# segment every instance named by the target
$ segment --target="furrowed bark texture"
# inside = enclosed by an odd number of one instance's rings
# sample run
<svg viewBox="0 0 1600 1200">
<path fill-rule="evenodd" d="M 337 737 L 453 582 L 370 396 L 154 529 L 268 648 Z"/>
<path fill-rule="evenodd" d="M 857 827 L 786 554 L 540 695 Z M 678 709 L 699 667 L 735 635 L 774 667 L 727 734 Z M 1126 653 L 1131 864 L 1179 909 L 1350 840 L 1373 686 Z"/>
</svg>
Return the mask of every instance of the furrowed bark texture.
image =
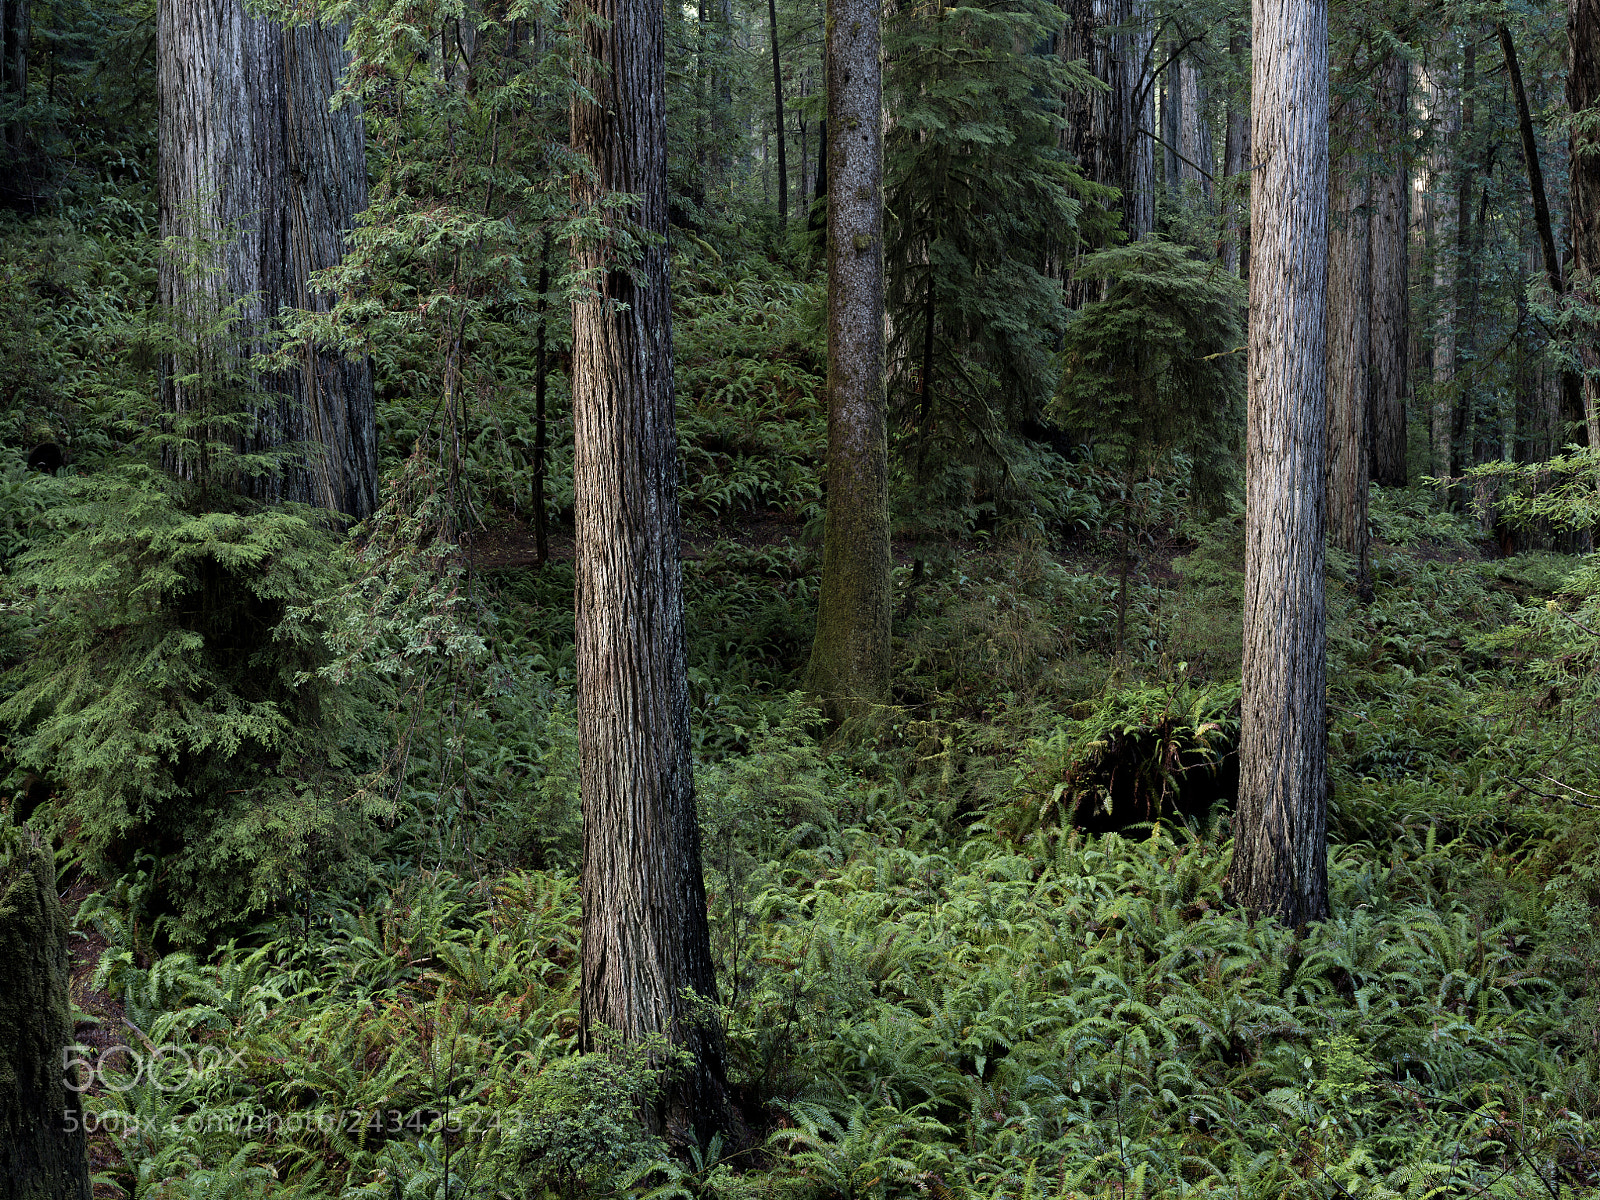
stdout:
<svg viewBox="0 0 1600 1200">
<path fill-rule="evenodd" d="M 1253 17 L 1252 146 L 1255 165 L 1252 192 L 1246 541 L 1240 791 L 1228 893 L 1246 908 L 1293 926 L 1327 916 L 1324 547 L 1328 117 L 1327 11 L 1324 0 L 1255 0 Z"/>
<path fill-rule="evenodd" d="M 879 9 L 871 0 L 829 0 L 827 23 L 828 116 L 826 121 L 828 186 L 828 368 L 829 428 L 825 532 L 817 621 L 809 669 L 809 687 L 823 700 L 832 720 L 864 716 L 888 699 L 890 679 L 891 590 L 884 371 L 881 71 Z"/>
<path fill-rule="evenodd" d="M 0 854 L 0 960 L 5 963 L 5 983 L 0 988 L 0 1200 L 89 1200 L 91 1191 L 79 1093 L 69 1089 L 63 1054 L 73 1037 L 69 991 L 69 931 L 56 894 L 54 863 L 47 847 L 26 846 L 7 859 Z"/>
<path fill-rule="evenodd" d="M 1404 486 L 1407 481 L 1407 405 L 1409 386 L 1408 276 L 1410 180 L 1406 154 L 1409 71 L 1405 59 L 1392 54 L 1379 65 L 1374 75 L 1376 144 L 1380 167 L 1372 180 L 1370 249 L 1371 445 L 1370 477 L 1383 486 Z"/>
<path fill-rule="evenodd" d="M 1373 358 L 1369 305 L 1372 293 L 1371 222 L 1368 201 L 1374 185 L 1362 168 L 1358 149 L 1353 146 L 1341 154 L 1332 176 L 1328 235 L 1327 344 L 1328 396 L 1327 429 L 1327 512 L 1329 541 L 1357 559 L 1357 593 L 1370 600 L 1370 538 L 1368 526 L 1369 454 L 1368 434 Z M 1352 143 L 1361 133 L 1361 117 L 1353 113 L 1341 122 Z"/>
<path fill-rule="evenodd" d="M 691 761 L 682 589 L 669 282 L 663 9 L 647 0 L 587 0 L 573 16 L 585 33 L 580 88 L 571 109 L 571 145 L 593 165 L 593 176 L 574 176 L 574 202 L 585 211 L 618 192 L 641 198 L 626 218 L 656 242 L 625 263 L 610 238 L 574 244 L 577 267 L 594 272 L 595 290 L 573 303 L 573 369 L 578 707 L 583 816 L 581 1025 L 584 1049 L 595 1050 L 601 1025 L 633 1041 L 658 1032 L 694 1054 L 696 1068 L 670 1081 L 663 1108 L 645 1113 L 651 1126 L 681 1140 L 692 1130 L 703 1141 L 726 1120 L 720 1029 L 698 1001 L 716 1002 Z"/>
<path fill-rule="evenodd" d="M 1569 179 L 1572 243 L 1575 267 L 1569 285 L 1592 305 L 1600 302 L 1600 132 L 1593 127 L 1594 109 L 1600 105 L 1600 0 L 1568 0 L 1569 72 L 1567 82 L 1567 98 L 1571 113 L 1589 118 L 1575 123 L 1570 140 Z M 1584 370 L 1583 411 L 1589 446 L 1600 447 L 1600 350 L 1595 345 L 1595 330 L 1583 342 L 1581 359 Z"/>
<path fill-rule="evenodd" d="M 337 264 L 345 250 L 346 234 L 367 202 L 363 132 L 354 108 L 331 112 L 329 104 L 347 62 L 341 29 L 306 24 L 289 30 L 246 13 L 244 0 L 160 0 L 158 7 L 160 185 L 162 234 L 188 243 L 189 251 L 162 257 L 160 295 L 193 334 L 213 342 L 197 352 L 260 394 L 259 430 L 239 448 L 251 452 L 291 443 L 306 445 L 308 454 L 278 477 L 244 482 L 240 489 L 265 500 L 297 500 L 362 518 L 372 511 L 376 495 L 376 434 L 370 366 L 335 355 L 307 352 L 296 370 L 250 377 L 244 368 L 250 356 L 269 347 L 277 313 L 286 306 L 326 312 L 333 298 L 309 291 L 308 274 Z M 194 367 L 169 362 L 162 397 L 170 412 L 192 412 L 211 401 L 177 378 Z M 243 298 L 244 305 L 231 335 L 203 334 L 229 303 Z M 198 464 L 171 464 L 190 473 Z"/>
<path fill-rule="evenodd" d="M 1063 149 L 1081 165 L 1088 179 L 1120 189 L 1120 211 L 1131 240 L 1154 228 L 1154 142 L 1148 133 L 1154 129 L 1154 87 L 1142 74 L 1151 64 L 1152 42 L 1143 0 L 1073 0 L 1066 8 L 1070 17 L 1057 51 L 1064 60 L 1087 59 L 1097 78 L 1108 84 L 1106 91 L 1078 92 L 1063 96 Z"/>
</svg>

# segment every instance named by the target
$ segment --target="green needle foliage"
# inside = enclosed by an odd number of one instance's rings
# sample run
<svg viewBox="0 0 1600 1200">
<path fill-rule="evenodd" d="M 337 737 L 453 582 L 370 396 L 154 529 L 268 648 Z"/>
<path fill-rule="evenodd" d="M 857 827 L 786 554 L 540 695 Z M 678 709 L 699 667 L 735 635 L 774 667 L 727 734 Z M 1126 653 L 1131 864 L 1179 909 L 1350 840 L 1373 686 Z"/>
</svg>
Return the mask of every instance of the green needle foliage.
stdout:
<svg viewBox="0 0 1600 1200">
<path fill-rule="evenodd" d="M 1206 507 L 1220 511 L 1232 480 L 1244 418 L 1243 287 L 1217 263 L 1198 260 L 1186 247 L 1151 236 L 1129 245 L 1102 250 L 1081 259 L 1073 277 L 1099 286 L 1102 298 L 1077 310 L 1064 335 L 1059 386 L 1052 411 L 1058 424 L 1105 452 L 1107 462 L 1124 466 L 1129 482 L 1173 453 L 1186 454 L 1192 466 L 1194 493 Z"/>
<path fill-rule="evenodd" d="M 1092 188 L 1057 148 L 1061 121 L 1056 96 L 1097 86 L 1084 66 L 1047 52 L 1051 36 L 1067 19 L 1057 5 L 1036 0 L 1012 0 L 962 5 L 929 0 L 897 7 L 885 20 L 885 102 L 896 115 L 885 139 L 885 243 L 891 410 L 912 436 L 902 445 L 911 486 L 898 498 L 908 513 L 961 513 L 977 491 L 994 493 L 1005 473 L 1009 435 L 1020 423 L 1037 418 L 1054 386 L 1053 351 L 1068 318 L 1060 285 L 1049 269 L 1076 240 L 1081 198 Z"/>
</svg>

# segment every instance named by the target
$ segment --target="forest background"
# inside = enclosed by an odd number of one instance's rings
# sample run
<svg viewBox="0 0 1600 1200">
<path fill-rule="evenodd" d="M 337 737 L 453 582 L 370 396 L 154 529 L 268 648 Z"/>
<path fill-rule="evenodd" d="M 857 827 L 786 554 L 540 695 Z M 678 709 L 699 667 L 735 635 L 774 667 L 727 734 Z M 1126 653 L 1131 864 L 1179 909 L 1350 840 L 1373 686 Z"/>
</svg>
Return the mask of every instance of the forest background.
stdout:
<svg viewBox="0 0 1600 1200">
<path fill-rule="evenodd" d="M 1546 1195 L 1600 1179 L 1596 661 L 1593 266 L 1594 6 L 1352 4 L 1333 11 L 1330 305 L 1358 340 L 1329 408 L 1367 415 L 1329 438 L 1375 482 L 1329 483 L 1329 920 L 1291 930 L 1225 902 L 1238 762 L 1250 41 L 1248 14 L 1223 4 L 902 4 L 884 13 L 885 271 L 894 611 L 891 701 L 869 727 L 834 731 L 800 689 L 816 617 L 826 440 L 822 7 L 716 1 L 665 11 L 671 280 L 695 781 L 733 1126 L 651 1131 L 634 1116 L 674 1057 L 660 1044 L 578 1055 L 580 805 L 575 707 L 571 298 L 590 285 L 569 253 L 604 209 L 575 211 L 567 125 L 582 48 L 565 7 L 345 2 L 323 11 L 331 41 L 289 6 L 233 16 L 257 29 L 285 21 L 345 79 L 359 160 L 323 192 L 369 197 L 349 242 L 301 297 L 237 283 L 261 200 L 220 221 L 162 199 L 156 125 L 185 111 L 162 77 L 155 4 L 5 0 L 0 9 L 3 188 L 0 537 L 8 863 L 48 837 L 72 922 L 78 1075 L 98 1195 L 736 1196 Z M 290 376 L 309 355 L 370 400 L 376 460 L 331 504 L 310 477 Z"/>
</svg>

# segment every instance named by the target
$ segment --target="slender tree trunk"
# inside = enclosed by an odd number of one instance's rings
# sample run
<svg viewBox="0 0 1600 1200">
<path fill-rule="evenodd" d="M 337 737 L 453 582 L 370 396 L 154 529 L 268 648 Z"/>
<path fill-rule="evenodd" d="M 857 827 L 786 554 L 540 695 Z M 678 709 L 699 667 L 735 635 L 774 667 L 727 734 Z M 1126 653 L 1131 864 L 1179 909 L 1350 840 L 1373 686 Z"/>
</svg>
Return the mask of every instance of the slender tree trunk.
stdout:
<svg viewBox="0 0 1600 1200">
<path fill-rule="evenodd" d="M 774 93 L 779 227 L 786 227 L 788 220 L 788 183 L 786 153 L 786 135 L 784 117 L 782 76 L 776 8 L 776 0 L 768 0 L 769 21 Z"/>
<path fill-rule="evenodd" d="M 1226 231 L 1221 258 L 1228 272 L 1241 274 L 1247 255 L 1243 253 L 1244 242 L 1248 239 L 1249 177 L 1246 173 L 1249 151 L 1249 115 L 1247 97 L 1236 95 L 1232 89 L 1228 95 L 1224 152 L 1224 177 L 1223 196 L 1227 214 Z M 1242 77 L 1248 53 L 1248 39 L 1245 29 L 1235 27 L 1229 35 L 1229 57 L 1234 68 Z"/>
<path fill-rule="evenodd" d="M 1163 47 L 1162 57 L 1168 64 L 1161 74 L 1160 105 L 1163 170 L 1163 191 L 1170 199 L 1181 192 L 1182 172 L 1179 151 L 1182 140 L 1182 90 L 1179 78 L 1181 67 L 1178 60 L 1176 43 L 1170 41 Z"/>
<path fill-rule="evenodd" d="M 1429 197 L 1434 261 L 1433 280 L 1435 311 L 1432 344 L 1432 377 L 1434 392 L 1431 414 L 1432 465 L 1434 477 L 1445 478 L 1451 474 L 1454 418 L 1456 347 L 1456 206 L 1445 201 L 1439 185 L 1449 174 L 1452 155 L 1458 145 L 1460 128 L 1459 93 L 1447 83 L 1436 83 L 1430 86 L 1432 115 L 1439 124 L 1440 145 L 1432 155 Z"/>
<path fill-rule="evenodd" d="M 1369 305 L 1372 289 L 1371 224 L 1368 202 L 1372 184 L 1360 160 L 1361 118 L 1350 102 L 1337 126 L 1347 142 L 1332 172 L 1328 236 L 1327 349 L 1328 392 L 1327 437 L 1327 521 L 1330 542 L 1357 559 L 1357 592 L 1365 601 L 1371 598 L 1368 516 L 1369 454 L 1368 436 L 1372 355 Z"/>
<path fill-rule="evenodd" d="M 1573 267 L 1569 284 L 1573 292 L 1590 306 L 1600 305 L 1600 129 L 1595 120 L 1600 103 L 1600 0 L 1568 0 L 1568 27 L 1569 64 L 1566 99 L 1575 118 L 1569 144 L 1569 181 Z M 1579 344 L 1583 371 L 1582 410 L 1589 447 L 1600 446 L 1600 329 L 1591 328 Z"/>
<path fill-rule="evenodd" d="M 809 684 L 835 720 L 866 716 L 888 700 L 890 679 L 891 586 L 885 402 L 881 80 L 879 6 L 871 0 L 829 0 L 827 24 L 828 103 L 828 367 L 829 429 L 825 533 L 816 629 L 809 669 Z"/>
<path fill-rule="evenodd" d="M 163 401 L 170 414 L 205 413 L 218 403 L 218 386 L 279 397 L 259 410 L 255 431 L 238 441 L 239 450 L 262 453 L 287 444 L 307 445 L 312 451 L 276 474 L 221 482 L 260 498 L 298 500 L 360 518 L 372 512 L 377 495 L 376 431 L 370 365 L 308 348 L 295 369 L 262 377 L 249 372 L 248 357 L 271 348 L 278 312 L 287 307 L 326 312 L 334 298 L 309 290 L 309 273 L 336 265 L 345 251 L 347 232 L 367 200 L 363 133 L 355 109 L 329 110 L 347 61 L 341 30 L 308 23 L 288 29 L 246 12 L 243 0 L 158 0 L 160 187 L 162 233 L 184 249 L 162 256 L 160 294 L 197 344 L 198 367 L 212 380 L 198 389 L 183 379 L 196 365 L 166 364 Z M 239 303 L 238 320 L 226 335 L 216 325 L 230 303 Z M 172 459 L 169 465 L 187 474 L 206 471 L 205 463 Z"/>
<path fill-rule="evenodd" d="M 1470 464 L 1471 415 L 1476 401 L 1471 387 L 1473 380 L 1466 366 L 1472 361 L 1475 335 L 1474 308 L 1476 282 L 1472 198 L 1476 173 L 1470 159 L 1475 122 L 1476 45 L 1469 39 L 1464 48 L 1461 79 L 1460 133 L 1455 149 L 1456 168 L 1455 255 L 1454 283 L 1455 288 L 1452 344 L 1455 359 L 1451 367 L 1455 402 L 1450 414 L 1450 440 L 1449 475 L 1460 476 Z"/>
<path fill-rule="evenodd" d="M 1328 171 L 1328 53 L 1326 0 L 1255 1 L 1253 19 L 1252 145 L 1254 161 L 1248 385 L 1246 540 L 1240 790 L 1228 889 L 1235 902 L 1292 927 L 1328 914 L 1326 858 L 1326 662 L 1324 601 L 1327 205 Z"/>
<path fill-rule="evenodd" d="M 595 289 L 573 304 L 573 353 L 578 713 L 583 814 L 581 1038 L 585 1050 L 596 1049 L 603 1026 L 631 1041 L 661 1033 L 693 1054 L 694 1069 L 670 1081 L 662 1110 L 648 1114 L 650 1125 L 675 1139 L 706 1138 L 727 1119 L 720 1025 L 707 1006 L 718 998 L 709 939 L 691 758 L 680 547 L 669 278 L 663 7 L 648 0 L 582 0 L 572 13 L 584 41 L 571 119 L 572 147 L 594 170 L 573 175 L 574 205 L 588 213 L 619 192 L 639 197 L 625 218 L 653 241 L 627 262 L 609 236 L 575 243 L 575 267 L 595 273 Z"/>
<path fill-rule="evenodd" d="M 1375 71 L 1375 113 L 1379 167 L 1372 182 L 1370 344 L 1372 360 L 1371 439 L 1371 476 L 1383 486 L 1404 486 L 1407 481 L 1407 439 L 1406 416 L 1409 393 L 1409 343 L 1408 284 L 1410 181 L 1406 145 L 1409 135 L 1407 62 L 1397 54 L 1390 54 Z"/>
<path fill-rule="evenodd" d="M 54 862 L 48 847 L 27 844 L 8 855 L 0 852 L 0 960 L 5 963 L 5 983 L 0 988 L 0 1200 L 89 1200 L 91 1193 L 79 1087 L 88 1085 L 66 1069 L 73 1033 L 69 987 L 69 931 L 56 894 Z"/>
<path fill-rule="evenodd" d="M 537 312 L 535 396 L 535 427 L 532 499 L 536 557 L 542 567 L 548 560 L 548 525 L 546 503 L 546 482 L 548 459 L 548 434 L 547 413 L 548 375 L 547 337 L 548 331 L 548 296 L 550 277 L 550 260 L 553 249 L 553 231 L 547 229 L 541 249 Z"/>
</svg>

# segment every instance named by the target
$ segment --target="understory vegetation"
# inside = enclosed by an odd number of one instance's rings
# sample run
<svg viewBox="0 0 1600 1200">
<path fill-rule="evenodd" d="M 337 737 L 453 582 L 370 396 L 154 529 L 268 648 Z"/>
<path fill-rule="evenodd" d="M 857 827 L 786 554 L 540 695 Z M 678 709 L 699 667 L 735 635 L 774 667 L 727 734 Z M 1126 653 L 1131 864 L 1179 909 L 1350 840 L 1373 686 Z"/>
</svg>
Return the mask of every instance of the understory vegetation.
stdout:
<svg viewBox="0 0 1600 1200">
<path fill-rule="evenodd" d="M 201 380 L 230 310 L 199 331 L 158 308 L 152 5 L 128 3 L 106 17 L 53 5 L 49 105 L 33 96 L 40 208 L 0 219 L 0 848 L 50 839 L 73 930 L 78 1065 L 99 1198 L 312 1200 L 1141 1200 L 1158 1197 L 1559 1200 L 1600 1190 L 1600 579 L 1592 555 L 1500 547 L 1576 545 L 1595 522 L 1594 453 L 1481 470 L 1505 523 L 1490 540 L 1458 487 L 1372 488 L 1371 600 L 1358 596 L 1359 563 L 1329 551 L 1330 921 L 1296 930 L 1249 919 L 1223 900 L 1237 790 L 1243 592 L 1241 288 L 1212 258 L 1224 213 L 1165 195 L 1160 230 L 1123 242 L 1109 233 L 1110 192 L 1060 160 L 1055 109 L 1012 134 L 995 113 L 1088 80 L 1065 57 L 1025 53 L 1062 15 L 1031 3 L 1008 25 L 968 8 L 899 29 L 891 87 L 910 112 L 891 142 L 893 301 L 894 694 L 880 723 L 841 737 L 798 690 L 815 628 L 827 433 L 824 289 L 815 227 L 775 228 L 743 127 L 758 104 L 715 73 L 672 79 L 674 352 L 693 748 L 733 1129 L 646 1135 L 637 1108 L 680 1065 L 666 1044 L 613 1044 L 579 1055 L 579 811 L 570 364 L 565 67 L 556 5 L 522 7 L 454 93 L 421 68 L 449 17 L 422 38 L 400 7 L 347 5 L 362 63 L 374 203 L 310 336 L 373 356 L 382 487 L 377 513 L 352 529 L 317 509 L 248 500 L 220 481 L 274 467 L 241 452 L 184 473 L 206 435 L 159 409 L 160 372 Z M 744 60 L 678 9 L 668 35 L 721 72 Z M 246 427 L 259 400 L 220 379 L 203 422 Z M 514 74 L 517 22 L 539 18 L 550 51 L 538 76 Z M 1473 404 L 1513 405 L 1509 359 L 1483 357 Z M 1075 254 L 1079 308 L 1051 274 Z M 822 110 L 809 66 L 800 135 Z M 1009 248 L 1049 234 L 1037 268 Z M 979 82 L 940 74 L 961 52 Z"/>
<path fill-rule="evenodd" d="M 1223 903 L 1237 727 L 1241 528 L 1237 499 L 1197 504 L 1189 459 L 1169 456 L 1128 488 L 1125 457 L 1017 441 L 1014 479 L 986 494 L 977 475 L 964 534 L 899 565 L 894 715 L 867 744 L 834 743 L 794 685 L 813 621 L 823 423 L 814 284 L 685 260 L 678 275 L 690 644 L 699 790 L 721 1007 L 741 1128 L 676 1155 L 638 1130 L 631 1106 L 672 1064 L 661 1046 L 577 1056 L 578 803 L 569 561 L 516 562 L 515 445 L 460 462 L 452 500 L 437 452 L 393 450 L 385 508 L 350 539 L 292 508 L 249 520 L 209 510 L 114 447 L 55 478 L 12 466 L 4 494 L 11 815 L 53 823 L 85 953 L 77 982 L 98 1180 L 106 1196 L 994 1197 L 1563 1195 L 1600 1174 L 1600 1064 L 1596 716 L 1596 582 L 1588 560 L 1545 553 L 1486 559 L 1472 524 L 1423 490 L 1374 492 L 1376 595 L 1359 604 L 1349 563 L 1331 567 L 1332 921 L 1298 931 L 1246 920 Z"/>
</svg>

